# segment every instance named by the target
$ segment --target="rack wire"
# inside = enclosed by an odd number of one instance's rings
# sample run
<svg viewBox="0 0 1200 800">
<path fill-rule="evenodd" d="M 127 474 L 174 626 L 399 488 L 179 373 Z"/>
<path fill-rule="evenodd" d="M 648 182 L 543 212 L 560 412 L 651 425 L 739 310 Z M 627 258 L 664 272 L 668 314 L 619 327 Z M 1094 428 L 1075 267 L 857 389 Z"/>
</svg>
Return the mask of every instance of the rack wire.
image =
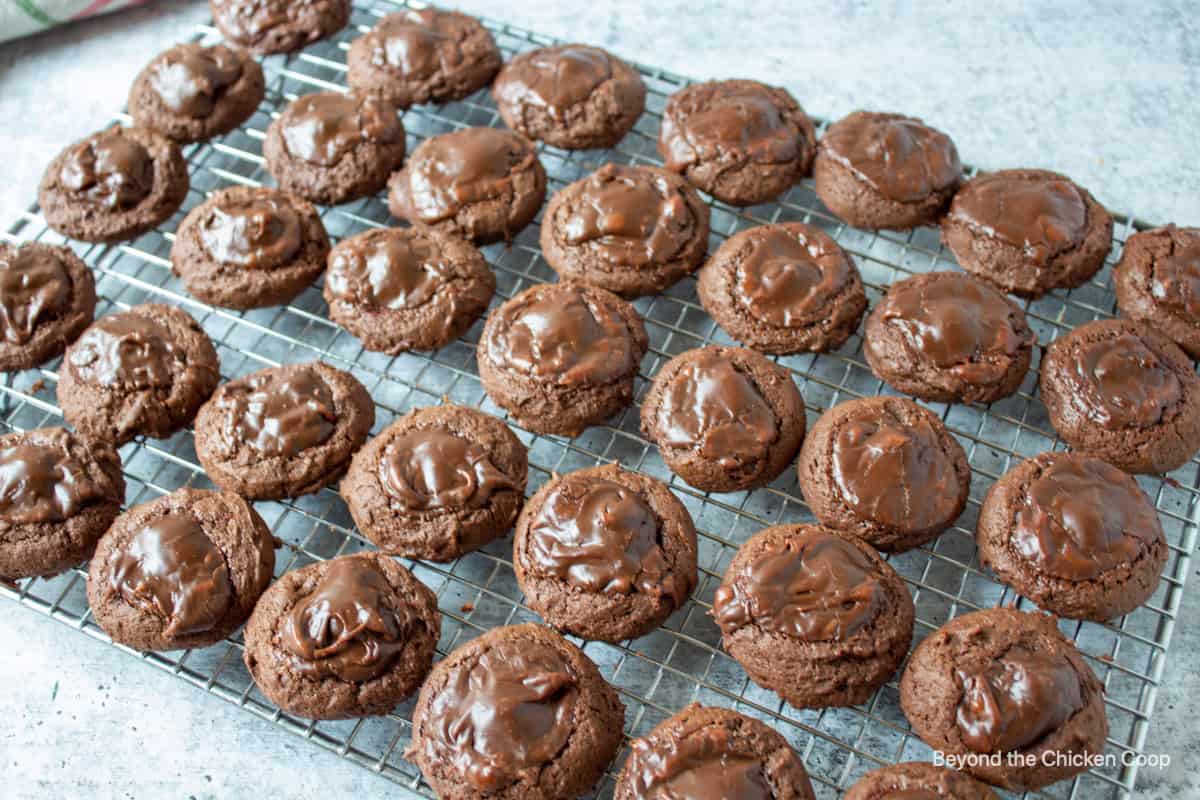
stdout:
<svg viewBox="0 0 1200 800">
<path fill-rule="evenodd" d="M 803 756 L 819 798 L 836 798 L 863 773 L 889 762 L 931 758 L 931 751 L 910 730 L 898 706 L 897 676 L 860 707 L 797 710 L 749 681 L 738 664 L 721 650 L 719 631 L 708 615 L 715 588 L 738 545 L 765 525 L 812 520 L 791 469 L 764 490 L 726 494 L 703 494 L 674 477 L 639 432 L 637 405 L 572 440 L 514 429 L 530 449 L 530 492 L 557 473 L 613 462 L 667 481 L 694 517 L 699 534 L 700 585 L 689 602 L 658 631 L 626 643 L 578 642 L 622 695 L 628 737 L 640 736 L 690 701 L 729 707 L 770 722 Z M 482 325 L 436 353 L 413 353 L 392 357 L 365 351 L 356 339 L 329 321 L 318 285 L 286 307 L 239 312 L 210 307 L 190 298 L 170 270 L 169 251 L 177 223 L 209 193 L 226 185 L 268 183 L 260 150 L 266 127 L 285 104 L 304 92 L 343 88 L 348 42 L 404 3 L 391 0 L 356 0 L 350 27 L 294 55 L 267 58 L 268 99 L 245 125 L 225 136 L 185 148 L 192 184 L 182 209 L 168 223 L 128 244 L 91 246 L 67 241 L 47 228 L 35 205 L 1 235 L 4 240 L 67 243 L 95 270 L 100 315 L 152 300 L 179 305 L 198 319 L 217 347 L 225 380 L 274 364 L 322 359 L 359 377 L 377 403 L 377 431 L 408 410 L 448 400 L 506 417 L 481 389 L 473 356 Z M 1142 753 L 1197 536 L 1200 461 L 1193 461 L 1166 477 L 1140 476 L 1140 485 L 1156 503 L 1171 550 L 1159 587 L 1145 606 L 1109 624 L 1061 622 L 1105 684 L 1110 727 L 1103 765 L 1035 795 L 1058 798 L 1130 796 L 1138 766 L 1129 762 Z M 993 481 L 1021 459 L 1062 446 L 1036 396 L 1036 360 L 1019 393 L 989 406 L 930 404 L 965 448 L 972 468 L 970 504 L 956 525 L 929 545 L 888 558 L 913 591 L 917 641 L 959 613 L 1004 604 L 1033 607 L 994 579 L 979 563 L 973 533 L 980 501 Z M 414 765 L 402 758 L 410 737 L 411 700 L 381 718 L 319 723 L 284 714 L 257 691 L 244 667 L 240 632 L 218 645 L 193 651 L 145 653 L 114 646 L 379 774 L 413 796 L 433 796 Z M 896 278 L 955 265 L 932 227 L 901 233 L 856 231 L 830 215 L 806 180 L 777 202 L 741 210 L 713 201 L 711 249 L 741 229 L 770 222 L 801 221 L 822 228 L 854 256 L 874 302 Z M 437 594 L 444 622 L 438 657 L 494 626 L 538 619 L 523 604 L 510 562 L 510 540 L 505 538 L 447 565 L 405 561 Z M 276 574 L 371 545 L 357 531 L 334 489 L 257 507 L 283 544 Z M 712 343 L 732 344 L 698 304 L 692 278 L 657 296 L 637 300 L 652 343 L 636 385 L 639 401 L 661 363 L 682 351 Z M 637 66 L 649 88 L 646 114 L 614 150 L 574 152 L 539 145 L 552 192 L 607 162 L 655 164 L 658 123 L 666 98 L 689 81 L 652 67 Z M 837 401 L 890 392 L 866 367 L 857 333 L 838 352 L 781 357 L 804 395 L 810 422 Z M 131 505 L 183 486 L 212 488 L 196 460 L 191 430 L 164 440 L 139 439 L 121 448 Z M 1117 216 L 1113 251 L 1104 269 L 1087 285 L 1022 304 L 1042 345 L 1079 324 L 1115 314 L 1110 273 L 1126 237 L 1146 224 Z M 0 594 L 93 637 L 109 642 L 88 611 L 85 564 L 60 576 L 0 584 Z M 55 397 L 58 363 L 7 377 L 0 389 L 0 432 L 62 423 Z M 555 279 L 539 251 L 535 224 L 510 243 L 484 248 L 498 278 L 496 305 L 531 284 Z M 489 94 L 484 90 L 459 103 L 410 109 L 403 117 L 410 148 L 429 136 L 467 126 L 501 126 Z M 395 224 L 379 196 L 322 210 L 322 219 L 334 240 L 368 228 Z M 495 21 L 485 20 L 506 57 L 556 40 Z M 623 748 L 595 795 L 607 798 L 628 748 Z M 201 25 L 194 40 L 217 41 L 215 29 Z"/>
</svg>

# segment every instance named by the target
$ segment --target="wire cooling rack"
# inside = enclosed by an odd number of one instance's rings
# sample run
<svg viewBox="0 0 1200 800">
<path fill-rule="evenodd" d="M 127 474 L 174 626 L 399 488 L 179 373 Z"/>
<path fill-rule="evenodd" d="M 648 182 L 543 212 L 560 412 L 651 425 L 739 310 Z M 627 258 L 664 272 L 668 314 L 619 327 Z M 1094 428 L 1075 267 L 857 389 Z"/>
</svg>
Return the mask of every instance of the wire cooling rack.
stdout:
<svg viewBox="0 0 1200 800">
<path fill-rule="evenodd" d="M 700 493 L 673 477 L 653 447 L 640 437 L 637 406 L 571 440 L 516 430 L 530 449 L 530 492 L 551 475 L 614 461 L 668 482 L 693 516 L 699 533 L 700 584 L 692 599 L 659 630 L 626 644 L 580 643 L 625 701 L 627 736 L 638 737 L 690 701 L 729 707 L 770 722 L 803 756 L 819 798 L 836 798 L 863 773 L 885 763 L 931 758 L 931 750 L 911 734 L 899 707 L 895 678 L 863 706 L 820 710 L 795 709 L 754 684 L 719 647 L 720 633 L 708 614 L 714 590 L 738 545 L 765 525 L 812 520 L 791 469 L 764 490 L 719 495 Z M 96 273 L 100 315 L 152 300 L 179 305 L 198 319 L 217 347 L 225 380 L 271 365 L 320 359 L 354 373 L 377 403 L 377 430 L 413 408 L 449 401 L 504 415 L 481 390 L 473 359 L 481 324 L 459 341 L 436 352 L 389 357 L 363 350 L 357 340 L 329 321 L 319 287 L 311 287 L 290 306 L 239 313 L 207 306 L 189 297 L 170 270 L 169 251 L 178 220 L 212 191 L 228 185 L 268 183 L 261 152 L 265 128 L 287 102 L 306 92 L 343 88 L 347 43 L 400 5 L 390 0 L 356 0 L 350 27 L 296 55 L 267 58 L 268 99 L 248 123 L 224 137 L 185 148 L 192 185 L 182 209 L 169 223 L 127 245 L 70 244 Z M 1160 682 L 1197 533 L 1200 462 L 1193 461 L 1166 478 L 1138 478 L 1158 509 L 1172 552 L 1158 588 L 1146 606 L 1109 624 L 1062 622 L 1106 686 L 1110 731 L 1103 766 L 1038 794 L 1051 797 L 1125 797 L 1131 794 Z M 972 469 L 971 502 L 956 526 L 926 547 L 889 558 L 915 596 L 918 640 L 957 614 L 1002 604 L 1031 605 L 994 580 L 979 564 L 973 534 L 979 503 L 992 481 L 1019 460 L 1061 446 L 1036 395 L 1036 361 L 1018 394 L 989 406 L 931 404 L 966 449 Z M 403 754 L 410 737 L 411 700 L 384 717 L 342 722 L 315 722 L 283 714 L 256 690 L 242 663 L 239 635 L 200 651 L 131 654 L 373 771 L 418 797 L 432 794 Z M 770 222 L 801 221 L 823 228 L 855 257 L 874 302 L 891 282 L 913 273 L 955 267 L 934 229 L 874 234 L 849 228 L 828 214 L 806 180 L 778 202 L 742 210 L 713 202 L 711 248 L 741 229 Z M 510 540 L 506 538 L 448 565 L 408 564 L 436 592 L 444 618 L 439 655 L 494 626 L 537 619 L 523 604 L 510 563 Z M 371 545 L 358 535 L 338 494 L 329 488 L 313 496 L 256 506 L 283 542 L 276 573 Z M 661 363 L 686 349 L 729 341 L 698 304 L 692 278 L 657 296 L 636 301 L 652 341 L 636 390 L 639 400 Z M 539 146 L 553 192 L 608 162 L 659 163 L 654 143 L 665 98 L 688 82 L 657 68 L 638 67 L 649 89 L 646 114 L 613 151 L 570 152 Z M 857 334 L 835 353 L 779 358 L 792 371 L 808 406 L 809 422 L 837 401 L 889 392 L 868 370 Z M 121 448 L 131 505 L 183 486 L 212 487 L 197 462 L 190 430 L 166 440 L 138 440 Z M 1023 305 L 1042 345 L 1081 323 L 1115 313 L 1109 274 L 1125 238 L 1143 224 L 1118 216 L 1111 262 L 1088 285 Z M 59 576 L 0 585 L 0 593 L 90 636 L 108 641 L 89 613 L 83 566 Z M 54 365 L 7 377 L 0 389 L 0 432 L 60 424 Z M 496 305 L 527 286 L 555 279 L 538 250 L 537 226 L 530 226 L 510 245 L 484 248 L 499 280 Z M 462 102 L 410 110 L 403 117 L 411 149 L 424 138 L 461 127 L 502 125 L 486 90 Z M 379 196 L 322 211 L 323 220 L 334 240 L 370 227 L 394 224 Z M 34 207 L 2 235 L 5 240 L 62 243 Z M 555 41 L 499 22 L 486 21 L 506 56 Z M 627 751 L 623 749 L 596 793 L 606 798 Z M 216 30 L 201 26 L 195 39 L 216 42 Z"/>
</svg>

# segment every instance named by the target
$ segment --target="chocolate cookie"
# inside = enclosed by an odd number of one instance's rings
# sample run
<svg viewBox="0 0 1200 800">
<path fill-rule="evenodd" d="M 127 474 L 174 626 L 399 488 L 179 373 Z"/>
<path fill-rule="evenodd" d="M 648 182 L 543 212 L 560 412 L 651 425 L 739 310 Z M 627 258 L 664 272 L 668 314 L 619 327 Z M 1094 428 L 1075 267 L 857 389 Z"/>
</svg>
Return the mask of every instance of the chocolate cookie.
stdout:
<svg viewBox="0 0 1200 800">
<path fill-rule="evenodd" d="M 632 402 L 634 380 L 649 340 L 642 321 L 633 306 L 606 290 L 569 282 L 533 285 L 494 310 L 489 316 L 476 353 L 480 379 L 490 399 L 507 410 L 522 427 L 534 432 L 574 436 L 590 425 L 602 423 Z"/>
<path fill-rule="evenodd" d="M 119 513 L 126 492 L 119 454 L 108 444 L 79 437 L 63 428 L 55 427 L 0 435 L 0 579 L 11 581 L 26 577 L 58 574 L 91 556 L 96 544 Z"/>
<path fill-rule="evenodd" d="M 208 646 L 224 639 L 248 618 L 273 574 L 275 542 L 265 522 L 244 499 L 229 493 L 184 488 L 132 508 L 120 515 L 99 543 L 90 564 L 87 586 L 88 601 L 97 624 L 117 643 L 144 650 L 182 650 Z"/>
<path fill-rule="evenodd" d="M 779 525 L 760 531 L 739 548 L 713 598 L 712 614 L 722 632 L 723 648 L 744 667 L 752 681 L 779 694 L 785 701 L 800 709 L 863 704 L 898 669 L 908 650 L 914 626 L 915 606 L 901 577 L 871 547 L 851 535 L 817 525 Z"/>
<path fill-rule="evenodd" d="M 380 94 L 399 108 L 406 109 L 415 104 L 442 103 L 462 99 L 488 85 L 501 67 L 502 56 L 492 36 L 476 18 L 461 13 L 432 8 L 406 10 L 384 16 L 368 33 L 351 42 L 347 56 L 347 82 L 355 90 Z"/>
<path fill-rule="evenodd" d="M 875 397 L 843 402 L 827 410 L 815 424 L 802 449 L 798 465 L 799 486 L 813 514 L 825 525 L 853 534 L 884 552 L 900 552 L 930 541 L 955 522 L 966 506 L 970 485 L 970 470 L 965 452 L 936 415 L 907 398 Z"/>
<path fill-rule="evenodd" d="M 512 800 L 559 800 L 583 795 L 597 782 L 621 745 L 624 710 L 615 690 L 605 682 L 595 664 L 582 651 L 546 627 L 526 624 L 492 629 L 460 647 L 436 665 L 422 689 L 413 715 L 412 744 L 405 757 L 416 762 L 428 783 L 442 800 L 472 800 L 503 797 Z"/>
<path fill-rule="evenodd" d="M 1154 505 L 1131 476 L 1102 461 L 1078 454 L 1046 452 L 1011 469 L 991 487 L 980 509 L 977 532 L 980 560 L 1017 591 L 1058 616 L 1103 621 L 1131 612 L 1151 597 L 1170 552 Z"/>
<path fill-rule="evenodd" d="M 623 61 L 602 49 L 580 44 L 568 44 L 538 49 L 516 55 L 500 71 L 491 89 L 500 115 L 508 127 L 528 137 L 565 149 L 612 148 L 631 130 L 644 109 L 646 88 L 638 72 Z"/>
<path fill-rule="evenodd" d="M 698 273 L 697 293 L 703 306 L 723 330 L 739 342 L 762 353 L 787 354 L 809 351 L 822 352 L 839 348 L 854 332 L 868 304 L 861 276 L 854 262 L 829 235 L 816 228 L 796 221 L 752 227 L 727 239 Z"/>
<path fill-rule="evenodd" d="M 158 54 L 136 77 L 129 94 L 128 107 L 135 124 L 143 128 L 154 130 L 177 142 L 188 143 L 207 139 L 232 131 L 252 116 L 266 94 L 263 68 L 248 54 L 220 44 L 206 46 L 196 43 L 184 43 Z"/>
<path fill-rule="evenodd" d="M 191 211 L 179 225 L 171 251 L 172 268 L 193 296 L 211 305 L 244 309 L 284 304 L 295 298 L 324 271 L 330 243 L 317 209 L 296 195 L 270 188 L 232 186 L 213 193 L 206 201 Z"/>
<path fill-rule="evenodd" d="M 389 174 L 401 164 L 405 154 L 405 133 L 395 107 L 378 96 L 359 96 L 337 92 L 305 94 L 292 102 L 268 128 L 263 147 L 266 167 L 281 188 L 316 203 L 334 205 L 374 194 L 385 186 Z"/>
<path fill-rule="evenodd" d="M 1052 426 L 1073 449 L 1095 456 L 1130 472 L 1165 473 L 1184 465 L 1200 448 L 1200 380 L 1185 353 L 1160 332 L 1143 323 L 1125 320 L 1106 320 L 1087 323 L 1052 341 L 1041 361 L 1039 386 Z"/>
<path fill-rule="evenodd" d="M 804 438 L 806 423 L 804 402 L 788 370 L 754 351 L 735 347 L 712 346 L 686 351 L 663 365 L 651 384 L 641 407 L 641 429 L 644 436 L 655 443 L 668 467 L 694 488 L 710 492 L 732 492 L 764 486 L 785 470 L 795 456 Z"/>
<path fill-rule="evenodd" d="M 43 175 L 39 188 L 38 203 L 48 226 L 67 237 L 88 242 L 114 242 L 132 239 L 154 228 L 171 217 L 185 198 L 189 185 L 187 169 L 179 146 L 156 131 L 114 125 L 70 145 L 53 159 Z"/>
<path fill-rule="evenodd" d="M 330 318 L 361 340 L 365 349 L 393 354 L 414 350 L 435 350 L 453 341 L 466 332 L 486 310 L 495 290 L 496 278 L 480 251 L 465 241 L 429 228 L 373 229 L 340 241 L 329 256 L 329 271 L 324 280 L 324 296 L 329 306 Z"/>
<path fill-rule="evenodd" d="M 845 794 L 843 800 L 998 800 L 997 796 L 991 789 L 956 770 L 926 762 L 904 762 L 883 767 L 866 773 Z"/>
<path fill-rule="evenodd" d="M 364 552 L 319 562 L 285 573 L 262 596 L 246 624 L 244 662 L 257 687 L 286 713 L 314 719 L 343 719 L 385 714 L 416 691 L 430 670 L 441 629 L 436 595 L 401 564 L 379 553 Z"/>
<path fill-rule="evenodd" d="M 1200 228 L 1182 228 L 1169 225 L 1133 234 L 1125 242 L 1122 257 L 1115 268 L 1113 275 L 1118 307 L 1123 316 L 1150 324 L 1173 340 L 1194 359 L 1200 359 Z"/>
<path fill-rule="evenodd" d="M 525 507 L 518 522 L 513 545 L 513 567 L 527 605 L 557 628 L 584 638 L 616 642 L 637 638 L 655 629 L 686 602 L 697 582 L 697 536 L 688 511 L 664 483 L 613 464 L 577 471 L 550 480 L 537 491 Z"/>
<path fill-rule="evenodd" d="M 971 180 L 956 193 L 942 225 L 942 238 L 963 269 L 1017 296 L 1036 298 L 1056 288 L 1072 288 L 1082 285 L 1100 269 L 1111 247 L 1113 220 L 1107 211 L 1084 189 L 1058 173 L 1043 170 L 1017 169 L 984 174 Z"/>
<path fill-rule="evenodd" d="M 699 267 L 706 254 L 710 211 L 694 188 L 676 175 L 658 167 L 607 164 L 589 176 L 567 186 L 552 198 L 540 229 L 540 242 L 546 261 L 561 277 L 591 284 L 628 298 L 659 293 Z"/>
<path fill-rule="evenodd" d="M 815 189 L 822 202 L 837 216 L 854 227 L 870 229 L 885 228 L 903 230 L 935 222 L 947 207 L 962 177 L 962 167 L 955 144 L 947 135 L 914 118 L 888 113 L 857 111 L 831 125 L 820 140 L 814 164 Z"/>
<path fill-rule="evenodd" d="M 1087 761 L 1103 754 L 1108 728 L 1101 684 L 1072 642 L 1061 634 L 1052 616 L 1006 608 L 993 608 L 956 617 L 922 641 L 914 651 L 900 682 L 900 704 L 912 727 L 926 744 L 946 755 L 962 758 L 967 772 L 986 782 L 1016 791 L 1035 790 L 1087 770 Z"/>
<path fill-rule="evenodd" d="M 358 529 L 384 552 L 405 557 L 443 562 L 452 560 L 506 534 L 515 522 L 524 500 L 528 462 L 527 449 L 502 421 L 474 409 L 449 405 L 417 409 L 393 422 L 356 454 L 340 489 Z"/>
<path fill-rule="evenodd" d="M 209 0 L 210 9 L 215 23 L 223 37 L 238 47 L 260 55 L 297 51 L 344 28 L 350 18 L 351 0 Z"/>
<path fill-rule="evenodd" d="M 32 242 L 14 243 L 0 242 L 0 371 L 11 372 L 36 367 L 58 356 L 92 321 L 96 304 L 95 283 L 91 269 L 68 247 Z"/>
<path fill-rule="evenodd" d="M 366 389 L 351 374 L 318 361 L 263 369 L 221 385 L 196 416 L 195 445 L 197 457 L 210 479 L 221 488 L 254 500 L 279 499 L 313 493 L 333 483 L 345 472 L 355 451 L 363 445 L 375 420 L 374 405 Z"/>
<path fill-rule="evenodd" d="M 658 147 L 668 169 L 684 175 L 690 182 L 717 199 L 736 206 L 747 206 L 775 199 L 801 180 L 810 171 L 816 150 L 816 135 L 812 122 L 792 96 L 783 89 L 748 80 L 724 80 L 689 85 L 669 97 L 662 116 Z"/>
<path fill-rule="evenodd" d="M 866 321 L 863 353 L 874 374 L 898 391 L 929 401 L 990 403 L 1017 392 L 1027 372 L 1037 339 L 1020 307 L 991 285 L 960 272 L 933 272 L 916 275 L 892 284 Z"/>
<path fill-rule="evenodd" d="M 65 420 L 82 433 L 118 446 L 140 435 L 164 439 L 186 426 L 216 387 L 219 380 L 218 356 L 206 333 L 190 315 L 176 307 L 159 304 L 143 304 L 97 319 L 66 351 L 59 373 L 57 396 Z"/>
<path fill-rule="evenodd" d="M 480 127 L 463 129 L 432 137 L 419 145 L 402 169 L 393 174 L 388 183 L 388 205 L 392 214 L 413 224 L 434 228 L 469 239 L 478 244 L 510 240 L 534 219 L 545 198 L 546 174 L 532 143 L 523 137 L 500 129 Z"/>
<path fill-rule="evenodd" d="M 810 780 L 800 758 L 780 734 L 764 723 L 728 709 L 706 707 L 693 703 L 659 725 L 647 735 L 632 742 L 630 755 L 616 781 L 614 800 L 628 800 L 685 798 L 703 800 L 734 798 L 738 800 L 813 800 L 814 796 Z"/>
</svg>

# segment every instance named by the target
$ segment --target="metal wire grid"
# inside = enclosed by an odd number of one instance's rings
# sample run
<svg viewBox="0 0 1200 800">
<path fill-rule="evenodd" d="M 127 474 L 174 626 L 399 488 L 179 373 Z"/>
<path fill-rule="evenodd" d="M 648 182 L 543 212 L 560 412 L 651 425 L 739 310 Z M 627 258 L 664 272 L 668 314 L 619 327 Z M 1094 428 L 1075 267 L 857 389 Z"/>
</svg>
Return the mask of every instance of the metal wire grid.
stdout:
<svg viewBox="0 0 1200 800">
<path fill-rule="evenodd" d="M 752 683 L 719 646 L 719 631 L 707 615 L 721 575 L 739 544 L 766 524 L 812 520 L 790 470 L 764 490 L 720 495 L 700 493 L 675 478 L 639 433 L 637 406 L 572 440 L 516 431 L 530 449 L 530 492 L 557 473 L 614 461 L 668 482 L 694 517 L 699 533 L 701 582 L 692 599 L 657 632 L 621 645 L 579 642 L 627 703 L 627 736 L 640 736 L 690 701 L 730 707 L 770 722 L 802 754 L 820 798 L 835 798 L 865 771 L 890 762 L 931 758 L 931 750 L 907 730 L 893 679 L 862 707 L 818 710 L 795 709 Z M 268 99 L 250 122 L 225 137 L 186 148 L 192 183 L 184 208 L 167 225 L 128 244 L 105 246 L 67 242 L 48 228 L 35 207 L 23 215 L 2 237 L 70 244 L 95 269 L 101 315 L 151 300 L 179 304 L 199 320 L 217 347 L 226 380 L 274 364 L 321 359 L 352 372 L 368 387 L 377 405 L 377 431 L 410 409 L 448 400 L 505 416 L 482 392 L 473 361 L 481 325 L 439 352 L 388 356 L 369 352 L 327 319 L 319 288 L 311 287 L 290 306 L 239 313 L 206 306 L 189 297 L 170 271 L 169 250 L 178 221 L 217 187 L 268 182 L 260 152 L 266 126 L 285 104 L 305 92 L 342 88 L 347 42 L 401 4 L 392 0 L 361 0 L 346 31 L 295 55 L 267 59 Z M 1110 726 L 1105 765 L 1038 794 L 1046 797 L 1129 796 L 1138 768 L 1122 762 L 1142 751 L 1197 535 L 1200 460 L 1164 478 L 1138 478 L 1160 512 L 1172 553 L 1158 589 L 1145 607 L 1109 624 L 1062 622 L 1105 684 Z M 997 477 L 1021 459 L 1061 445 L 1036 397 L 1036 362 L 1019 394 L 989 406 L 931 405 L 966 448 L 972 469 L 971 503 L 956 526 L 926 547 L 888 559 L 913 590 L 919 639 L 959 613 L 1004 604 L 1032 607 L 982 570 L 972 536 L 980 500 Z M 117 647 L 386 777 L 417 796 L 432 794 L 403 754 L 409 740 L 411 700 L 383 718 L 317 723 L 283 714 L 256 690 L 242 663 L 240 634 L 204 650 L 149 654 Z M 806 182 L 777 202 L 744 210 L 713 202 L 711 247 L 746 227 L 776 221 L 802 221 L 823 228 L 856 257 L 873 302 L 890 282 L 913 273 L 954 267 L 933 228 L 903 234 L 858 232 L 831 217 Z M 506 538 L 448 565 L 406 562 L 437 593 L 443 617 L 440 656 L 492 626 L 537 619 L 521 602 Z M 284 545 L 276 574 L 336 555 L 368 548 L 334 490 L 258 508 Z M 636 387 L 639 400 L 661 363 L 686 349 L 729 341 L 697 303 L 694 279 L 687 279 L 663 294 L 637 301 L 652 344 Z M 571 152 L 539 146 L 553 192 L 606 162 L 659 163 L 654 144 L 665 98 L 688 81 L 654 68 L 639 67 L 649 89 L 646 115 L 614 151 Z M 837 401 L 889 392 L 867 369 L 857 333 L 836 353 L 778 358 L 794 373 L 812 420 Z M 190 430 L 163 441 L 139 440 L 122 448 L 130 505 L 183 486 L 212 487 L 196 461 Z M 1127 235 L 1144 225 L 1123 216 L 1118 221 L 1111 263 L 1087 286 L 1024 304 L 1042 344 L 1081 323 L 1115 313 L 1109 272 Z M 98 639 L 109 641 L 88 612 L 83 567 L 56 577 L 0 586 L 0 593 Z M 62 422 L 54 392 L 57 364 L 8 377 L 0 390 L 0 428 L 23 430 Z M 497 304 L 531 284 L 555 279 L 538 250 L 535 225 L 510 245 L 484 248 L 498 278 Z M 403 116 L 411 147 L 428 136 L 467 126 L 502 125 L 485 90 L 460 103 L 410 110 Z M 395 224 L 376 197 L 321 211 L 334 239 L 371 227 Z M 486 21 L 506 56 L 556 41 L 498 22 Z M 609 797 L 624 749 L 596 793 Z M 216 30 L 202 26 L 195 38 L 215 41 Z"/>
</svg>

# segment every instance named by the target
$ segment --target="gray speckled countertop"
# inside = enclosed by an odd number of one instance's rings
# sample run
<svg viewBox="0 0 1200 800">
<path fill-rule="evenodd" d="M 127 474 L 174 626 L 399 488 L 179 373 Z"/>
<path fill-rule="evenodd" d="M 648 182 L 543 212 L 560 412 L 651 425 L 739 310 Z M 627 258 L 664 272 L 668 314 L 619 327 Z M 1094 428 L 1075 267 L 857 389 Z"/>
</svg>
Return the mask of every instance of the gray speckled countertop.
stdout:
<svg viewBox="0 0 1200 800">
<path fill-rule="evenodd" d="M 1200 223 L 1200 162 L 1195 151 L 1200 121 L 1200 17 L 1186 0 L 1133 4 L 1108 0 L 949 3 L 944 0 L 817 0 L 803 4 L 763 0 L 750 4 L 704 0 L 526 0 L 509 8 L 481 0 L 449 4 L 553 35 L 603 45 L 626 57 L 696 77 L 752 77 L 787 86 L 815 116 L 837 117 L 857 108 L 894 110 L 924 117 L 953 135 L 966 159 L 980 167 L 1039 166 L 1067 172 L 1110 207 L 1156 222 Z M 6 798 L 129 797 L 373 796 L 389 790 L 377 777 L 110 648 L 27 611 L 5 604 L 0 624 L 8 655 L 0 659 L 1 763 Z M 0 130 L 5 152 L 0 183 L 0 223 L 5 225 L 33 198 L 42 167 L 60 147 L 105 123 L 122 103 L 132 76 L 156 51 L 185 36 L 208 12 L 203 2 L 160 0 L 150 6 L 0 46 Z M 1191 576 L 1190 596 L 1184 601 L 1146 749 L 1173 755 L 1170 770 L 1142 770 L 1138 797 L 1164 798 L 1200 796 L 1200 735 L 1191 700 L 1200 693 L 1200 672 L 1193 667 L 1200 650 L 1200 587 Z"/>
</svg>

